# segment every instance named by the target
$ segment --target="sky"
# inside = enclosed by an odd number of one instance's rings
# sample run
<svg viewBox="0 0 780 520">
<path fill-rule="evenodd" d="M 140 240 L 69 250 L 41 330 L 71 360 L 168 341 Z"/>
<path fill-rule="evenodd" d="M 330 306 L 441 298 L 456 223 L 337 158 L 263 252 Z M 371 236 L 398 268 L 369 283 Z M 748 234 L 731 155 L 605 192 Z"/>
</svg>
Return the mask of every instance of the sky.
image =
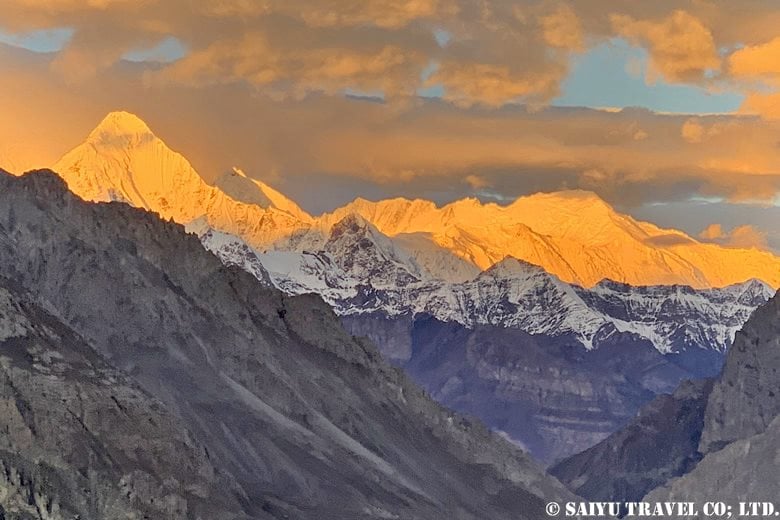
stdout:
<svg viewBox="0 0 780 520">
<path fill-rule="evenodd" d="M 780 250 L 780 7 L 775 0 L 623 0 L 283 0 L 3 0 L 0 27 L 0 167 L 16 171 L 48 166 L 81 141 L 108 111 L 123 109 L 137 113 L 173 148 L 183 153 L 208 181 L 235 166 L 275 186 L 313 213 L 325 212 L 358 196 L 373 199 L 395 196 L 427 198 L 442 204 L 468 195 L 502 203 L 538 190 L 585 189 L 594 191 L 622 211 L 722 244 Z"/>
</svg>

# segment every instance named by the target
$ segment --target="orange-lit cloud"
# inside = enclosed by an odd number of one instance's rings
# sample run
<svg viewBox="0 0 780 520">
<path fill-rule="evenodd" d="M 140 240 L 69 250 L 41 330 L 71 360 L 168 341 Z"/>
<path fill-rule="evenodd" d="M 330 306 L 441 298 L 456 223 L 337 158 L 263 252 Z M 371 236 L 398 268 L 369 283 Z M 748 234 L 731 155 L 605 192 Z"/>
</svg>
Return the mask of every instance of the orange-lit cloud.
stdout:
<svg viewBox="0 0 780 520">
<path fill-rule="evenodd" d="M 636 203 L 701 195 L 744 201 L 772 199 L 780 189 L 780 123 L 743 116 L 709 116 L 695 117 L 654 114 L 643 110 L 606 111 L 554 108 L 530 111 L 520 107 L 460 107 L 437 101 L 417 101 L 400 111 L 391 104 L 352 101 L 340 96 L 313 95 L 281 99 L 257 94 L 254 88 L 233 82 L 205 84 L 195 89 L 175 82 L 160 84 L 144 83 L 147 72 L 159 70 L 157 65 L 124 64 L 86 84 L 65 83 L 49 65 L 53 58 L 0 47 L 0 67 L 7 72 L 0 102 L 0 159 L 6 167 L 22 170 L 53 164 L 61 154 L 79 143 L 109 110 L 124 109 L 139 113 L 172 147 L 183 152 L 207 178 L 214 178 L 235 164 L 263 179 L 271 175 L 292 182 L 315 172 L 324 179 L 333 176 L 388 186 L 403 186 L 409 191 L 489 188 L 508 197 L 541 189 L 585 188 L 595 190 L 613 202 Z"/>
<path fill-rule="evenodd" d="M 129 109 L 148 119 L 167 141 L 190 157 L 206 176 L 215 176 L 235 163 L 261 177 L 275 171 L 281 179 L 318 172 L 368 183 L 405 184 L 438 192 L 443 185 L 471 191 L 485 188 L 509 196 L 537 189 L 588 187 L 615 201 L 639 202 L 697 194 L 743 201 L 771 200 L 780 189 L 780 121 L 780 94 L 773 92 L 780 11 L 775 0 L 732 2 L 661 0 L 650 2 L 524 0 L 206 0 L 4 0 L 0 28 L 12 32 L 67 26 L 75 29 L 71 42 L 58 54 L 43 56 L 0 50 L 4 81 L 0 105 L 0 162 L 18 170 L 50 164 L 81 139 L 108 110 Z M 649 50 L 651 72 L 670 81 L 739 89 L 748 94 L 744 111 L 764 117 L 661 115 L 639 110 L 616 112 L 545 108 L 569 73 L 571 56 L 617 35 Z M 129 49 L 150 48 L 171 35 L 181 41 L 187 55 L 173 63 L 129 64 L 120 60 Z M 385 95 L 386 103 L 352 102 L 342 98 L 344 90 Z M 442 87 L 444 101 L 421 101 L 415 94 L 424 87 Z M 520 100 L 533 110 L 507 103 Z"/>
<path fill-rule="evenodd" d="M 153 81 L 173 82 L 191 85 L 202 85 L 246 81 L 280 97 L 300 97 L 309 92 L 338 92 L 348 86 L 366 91 L 379 91 L 388 96 L 413 94 L 420 81 L 414 75 L 427 64 L 425 56 L 389 44 L 375 48 L 360 48 L 348 46 L 311 49 L 301 48 L 288 48 L 281 52 L 270 43 L 263 33 L 251 33 L 236 41 L 220 41 L 204 49 L 195 51 L 167 68 L 148 76 Z"/>
<path fill-rule="evenodd" d="M 637 44 L 648 48 L 651 59 L 649 73 L 673 82 L 684 82 L 702 80 L 708 71 L 718 71 L 721 65 L 713 36 L 709 28 L 700 20 L 686 11 L 676 10 L 667 17 L 659 21 L 643 20 L 636 20 L 630 16 L 616 14 L 611 17 L 613 27 L 618 34 Z"/>
<path fill-rule="evenodd" d="M 741 110 L 747 113 L 760 115 L 763 119 L 780 120 L 780 92 L 775 93 L 751 93 L 746 99 Z"/>
<path fill-rule="evenodd" d="M 732 75 L 739 77 L 768 80 L 774 82 L 780 80 L 780 36 L 768 42 L 761 44 L 742 48 L 734 52 L 729 59 L 729 69 Z"/>
<path fill-rule="evenodd" d="M 712 224 L 699 233 L 699 238 L 711 242 L 716 243 L 730 247 L 744 248 L 768 249 L 767 233 L 756 228 L 750 225 L 741 225 L 727 231 L 719 224 Z"/>
<path fill-rule="evenodd" d="M 544 40 L 547 44 L 553 47 L 579 51 L 584 49 L 584 36 L 579 17 L 577 15 L 571 7 L 565 4 L 561 4 L 551 13 L 540 18 Z"/>
<path fill-rule="evenodd" d="M 50 66 L 70 83 L 86 82 L 116 64 L 127 51 L 151 47 L 169 37 L 178 38 L 189 52 L 182 61 L 160 69 L 148 82 L 177 82 L 196 86 L 245 81 L 259 91 L 281 97 L 298 97 L 308 92 L 350 90 L 378 92 L 406 104 L 419 88 L 435 86 L 443 89 L 445 98 L 462 106 L 479 104 L 495 107 L 518 100 L 540 106 L 555 97 L 568 73 L 571 56 L 610 38 L 622 37 L 649 50 L 649 78 L 742 90 L 749 95 L 767 93 L 757 87 L 756 80 L 776 80 L 780 9 L 775 0 L 746 0 L 739 2 L 665 0 L 617 3 L 610 0 L 479 0 L 219 0 L 4 0 L 0 17 L 0 28 L 9 32 L 72 26 L 74 37 Z M 446 34 L 445 42 L 437 41 L 436 34 Z M 753 109 L 763 105 L 755 100 Z"/>
</svg>

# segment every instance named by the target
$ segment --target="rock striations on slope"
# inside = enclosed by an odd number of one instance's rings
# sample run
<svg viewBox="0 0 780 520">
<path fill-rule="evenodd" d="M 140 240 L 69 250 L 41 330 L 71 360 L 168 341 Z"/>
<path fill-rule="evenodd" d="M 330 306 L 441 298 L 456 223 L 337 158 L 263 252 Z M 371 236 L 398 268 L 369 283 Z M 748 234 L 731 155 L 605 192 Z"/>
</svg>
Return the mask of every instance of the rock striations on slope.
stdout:
<svg viewBox="0 0 780 520">
<path fill-rule="evenodd" d="M 442 408 L 382 360 L 374 348 L 347 335 L 330 309 L 317 296 L 288 297 L 237 268 L 227 268 L 179 226 L 123 204 L 88 204 L 73 196 L 53 173 L 39 172 L 16 178 L 0 173 L 0 275 L 16 280 L 115 367 L 127 373 L 189 429 L 194 443 L 203 446 L 215 471 L 236 484 L 224 487 L 226 507 L 237 502 L 247 517 L 298 518 L 513 519 L 538 518 L 545 502 L 570 496 L 557 481 L 545 475 L 523 452 L 474 421 L 466 420 Z M 120 456 L 109 444 L 96 442 L 93 447 L 108 457 Z M 39 402 L 45 414 L 60 405 L 53 399 Z M 103 476 L 97 462 L 90 462 L 88 475 Z M 156 480 L 165 481 L 165 473 L 150 472 Z M 106 485 L 119 485 L 106 474 Z"/>
<path fill-rule="evenodd" d="M 728 355 L 723 371 L 715 382 L 707 401 L 699 449 L 704 457 L 693 470 L 681 477 L 668 482 L 648 495 L 649 500 L 680 500 L 700 501 L 709 496 L 717 496 L 719 500 L 734 504 L 738 501 L 769 501 L 775 503 L 780 493 L 780 481 L 776 478 L 780 463 L 780 295 L 776 295 L 771 301 L 757 310 L 738 334 Z"/>
<path fill-rule="evenodd" d="M 780 327 L 780 294 L 776 296 L 754 313 L 737 335 L 720 376 L 706 382 L 686 384 L 671 396 L 662 396 L 646 407 L 637 419 L 599 444 L 558 464 L 551 471 L 573 490 L 592 500 L 638 500 L 659 501 L 691 501 L 701 504 L 714 498 L 736 507 L 738 501 L 775 501 L 780 494 L 780 486 L 776 477 L 780 455 Z"/>
<path fill-rule="evenodd" d="M 0 432 L 0 518 L 39 519 L 43 520 L 156 518 L 164 519 L 207 518 L 234 519 L 245 518 L 238 485 L 216 469 L 206 448 L 195 440 L 179 419 L 169 412 L 161 402 L 139 388 L 131 378 L 110 366 L 76 333 L 36 303 L 34 299 L 15 283 L 0 277 Z"/>
<path fill-rule="evenodd" d="M 704 414 L 707 398 L 712 388 L 712 380 L 685 381 L 673 394 L 661 395 L 645 406 L 627 425 L 592 447 L 560 462 L 549 471 L 582 497 L 594 501 L 639 501 L 650 491 L 676 477 L 683 475 L 692 469 L 701 458 L 699 444 L 704 422 Z"/>
</svg>

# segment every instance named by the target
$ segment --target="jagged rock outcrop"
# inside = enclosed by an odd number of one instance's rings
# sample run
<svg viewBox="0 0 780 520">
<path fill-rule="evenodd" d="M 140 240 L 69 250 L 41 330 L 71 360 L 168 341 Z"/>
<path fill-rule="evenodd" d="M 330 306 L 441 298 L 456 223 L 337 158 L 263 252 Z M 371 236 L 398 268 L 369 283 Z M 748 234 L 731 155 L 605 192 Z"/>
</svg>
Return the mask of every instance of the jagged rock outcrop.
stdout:
<svg viewBox="0 0 780 520">
<path fill-rule="evenodd" d="M 776 296 L 754 313 L 737 336 L 728 356 L 722 373 L 717 379 L 707 401 L 699 450 L 705 456 L 694 469 L 682 477 L 672 480 L 647 495 L 648 500 L 703 500 L 707 497 L 717 496 L 719 500 L 734 504 L 738 501 L 776 501 L 780 493 L 780 482 L 777 478 L 777 471 L 780 466 L 780 296 Z"/>
<path fill-rule="evenodd" d="M 642 491 L 646 492 L 645 501 L 681 501 L 702 503 L 716 499 L 736 507 L 738 501 L 774 501 L 780 494 L 780 485 L 776 476 L 780 454 L 780 334 L 780 296 L 776 295 L 753 314 L 736 337 L 721 374 L 714 380 L 684 384 L 673 396 L 661 396 L 648 406 L 637 419 L 596 446 L 557 465 L 551 471 L 573 490 L 588 498 L 604 500 L 621 500 L 627 496 L 637 501 Z M 706 518 L 700 509 L 698 518 Z"/>
<path fill-rule="evenodd" d="M 780 506 L 777 502 L 780 491 L 777 474 L 780 463 L 780 417 L 776 417 L 761 433 L 732 442 L 719 451 L 709 454 L 691 471 L 681 478 L 671 480 L 666 485 L 655 490 L 644 498 L 648 501 L 687 501 L 702 504 L 715 498 L 732 506 L 734 517 L 739 515 L 738 502 L 770 502 L 776 509 Z M 711 517 L 700 512 L 694 519 L 703 519 Z"/>
<path fill-rule="evenodd" d="M 553 466 L 549 471 L 579 495 L 591 501 L 640 501 L 648 492 L 674 478 L 687 473 L 701 458 L 699 451 L 699 442 L 704 422 L 704 410 L 712 385 L 712 380 L 686 381 L 672 394 L 661 395 L 645 406 L 631 422 L 596 445 Z"/>
<path fill-rule="evenodd" d="M 42 520 L 159 518 L 166 519 L 246 518 L 241 504 L 243 497 L 237 484 L 215 469 L 208 452 L 162 404 L 142 390 L 126 375 L 109 366 L 85 341 L 55 317 L 44 310 L 13 282 L 0 277 L 0 460 L 0 518 Z"/>
<path fill-rule="evenodd" d="M 268 514 L 274 518 L 536 519 L 547 501 L 571 496 L 515 446 L 476 423 L 445 410 L 384 361 L 371 345 L 357 341 L 346 333 L 329 307 L 317 296 L 288 297 L 274 289 L 264 287 L 241 269 L 226 267 L 180 226 L 124 204 L 90 204 L 76 198 L 52 172 L 34 172 L 17 179 L 0 173 L 0 274 L 18 281 L 85 339 L 114 366 L 126 372 L 185 424 L 195 440 L 205 447 L 216 470 L 233 478 L 243 499 L 242 507 L 251 518 Z"/>
<path fill-rule="evenodd" d="M 780 298 L 776 297 L 767 304 L 759 308 L 737 335 L 725 363 L 723 370 L 714 387 L 708 402 L 705 420 L 705 429 L 702 436 L 702 451 L 706 453 L 719 449 L 730 442 L 763 432 L 780 412 Z"/>
</svg>

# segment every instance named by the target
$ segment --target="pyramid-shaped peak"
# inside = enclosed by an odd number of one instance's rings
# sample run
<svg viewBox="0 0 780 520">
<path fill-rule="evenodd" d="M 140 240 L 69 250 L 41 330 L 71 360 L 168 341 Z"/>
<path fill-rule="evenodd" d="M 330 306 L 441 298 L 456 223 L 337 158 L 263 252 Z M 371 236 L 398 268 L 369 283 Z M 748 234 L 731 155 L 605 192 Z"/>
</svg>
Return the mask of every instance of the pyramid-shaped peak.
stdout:
<svg viewBox="0 0 780 520">
<path fill-rule="evenodd" d="M 147 124 L 138 116 L 129 112 L 121 111 L 116 111 L 110 113 L 104 118 L 90 135 L 90 139 L 103 139 L 109 136 L 117 137 L 147 135 L 153 135 Z"/>
<path fill-rule="evenodd" d="M 542 267 L 524 260 L 508 255 L 487 269 L 483 274 L 509 278 L 519 275 L 525 275 L 548 274 Z"/>
<path fill-rule="evenodd" d="M 357 233 L 366 230 L 372 230 L 373 226 L 360 214 L 356 212 L 350 212 L 333 226 L 332 234 L 336 235 L 340 235 L 346 232 L 349 233 Z"/>
</svg>

